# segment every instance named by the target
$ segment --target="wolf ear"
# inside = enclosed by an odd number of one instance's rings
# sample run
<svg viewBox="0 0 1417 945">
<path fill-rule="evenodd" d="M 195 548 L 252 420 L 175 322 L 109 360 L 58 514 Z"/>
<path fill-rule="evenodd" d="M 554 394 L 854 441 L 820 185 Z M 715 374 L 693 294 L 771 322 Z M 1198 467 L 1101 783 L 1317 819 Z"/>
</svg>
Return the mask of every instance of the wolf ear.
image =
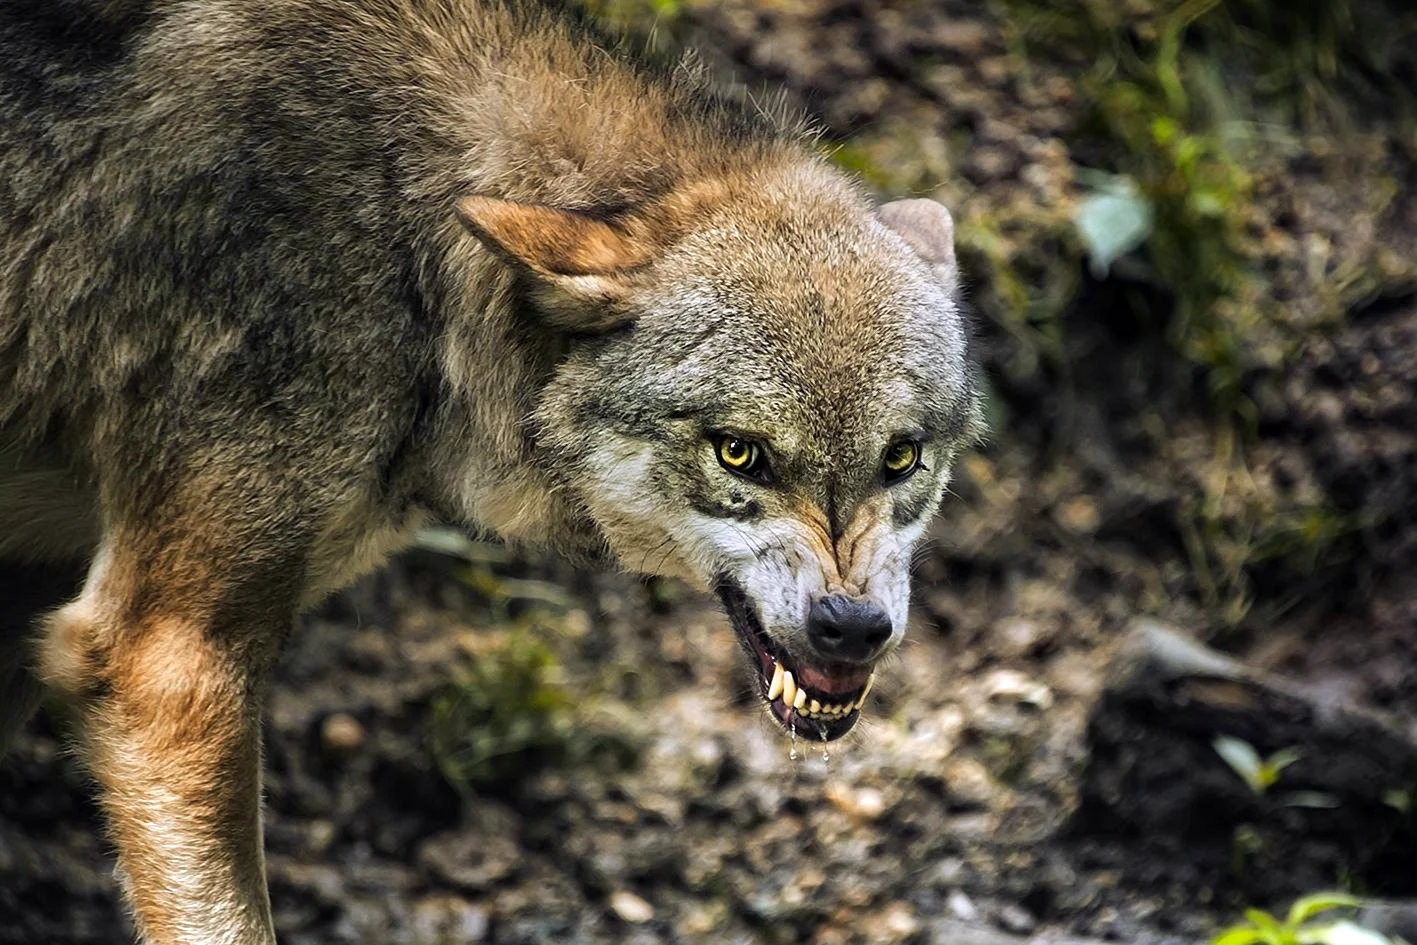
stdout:
<svg viewBox="0 0 1417 945">
<path fill-rule="evenodd" d="M 612 225 L 585 214 L 543 206 L 470 195 L 456 202 L 456 211 L 463 223 L 488 246 L 543 276 L 604 276 L 635 268 L 649 261 L 650 253 Z"/>
<path fill-rule="evenodd" d="M 935 200 L 917 198 L 894 201 L 881 206 L 876 213 L 880 221 L 899 236 L 928 266 L 949 291 L 956 289 L 958 273 L 954 246 L 952 217 L 946 208 Z"/>
<path fill-rule="evenodd" d="M 604 331 L 625 320 L 619 302 L 630 290 L 629 274 L 654 258 L 652 247 L 617 227 L 584 213 L 481 196 L 468 196 L 456 201 L 455 210 L 462 223 L 490 249 L 538 277 L 542 290 L 539 294 L 546 316 L 559 327 L 577 331 Z"/>
</svg>

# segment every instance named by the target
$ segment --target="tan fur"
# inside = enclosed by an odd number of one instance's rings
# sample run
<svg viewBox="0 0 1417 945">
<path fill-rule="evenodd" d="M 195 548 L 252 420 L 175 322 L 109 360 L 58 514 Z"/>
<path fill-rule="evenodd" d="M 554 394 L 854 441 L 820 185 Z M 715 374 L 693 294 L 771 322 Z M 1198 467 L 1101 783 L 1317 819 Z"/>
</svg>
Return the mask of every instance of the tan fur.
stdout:
<svg viewBox="0 0 1417 945">
<path fill-rule="evenodd" d="M 536 5 L 460 0 L 27 0 L 0 5 L 0 567 L 13 613 L 0 615 L 0 747 L 38 701 L 38 677 L 76 708 L 78 748 L 95 777 L 140 935 L 151 945 L 271 945 L 274 939 L 261 862 L 258 720 L 263 679 L 298 614 L 442 517 L 526 543 L 742 593 L 733 619 L 824 679 L 837 670 L 814 654 L 807 616 L 824 595 L 846 595 L 890 618 L 891 639 L 843 673 L 860 675 L 904 633 L 909 556 L 945 486 L 955 453 L 979 431 L 979 398 L 959 310 L 949 213 L 927 200 L 877 206 L 816 153 L 799 124 L 718 98 L 694 69 L 640 63 Z M 717 436 L 751 437 L 772 460 L 772 477 L 739 476 L 716 460 Z M 903 436 L 918 442 L 928 465 L 901 482 L 883 480 L 881 455 Z"/>
<path fill-rule="evenodd" d="M 462 221 L 485 240 L 544 275 L 603 275 L 637 267 L 649 261 L 652 251 L 650 247 L 635 245 L 628 237 L 609 225 L 581 214 L 481 197 L 469 197 L 458 201 L 457 208 Z"/>
<path fill-rule="evenodd" d="M 270 650 L 255 628 L 221 627 L 213 605 L 226 581 L 219 572 L 222 562 L 195 556 L 195 544 L 158 551 L 151 535 L 124 535 L 100 548 L 81 596 L 48 618 L 39 671 L 56 691 L 67 696 L 81 715 L 83 754 L 98 780 L 112 838 L 121 852 L 125 886 L 144 942 L 254 943 L 271 940 L 260 843 L 258 710 L 251 678 Z M 198 600 L 152 593 L 155 581 L 162 590 L 179 585 L 162 566 L 197 570 L 208 593 Z"/>
</svg>

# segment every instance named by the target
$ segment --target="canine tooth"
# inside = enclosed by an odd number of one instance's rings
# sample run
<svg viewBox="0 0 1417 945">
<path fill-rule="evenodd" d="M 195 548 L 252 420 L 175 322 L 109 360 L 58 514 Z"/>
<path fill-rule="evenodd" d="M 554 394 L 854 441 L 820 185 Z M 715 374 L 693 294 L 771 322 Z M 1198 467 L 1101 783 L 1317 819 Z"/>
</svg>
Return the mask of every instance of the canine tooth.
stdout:
<svg viewBox="0 0 1417 945">
<path fill-rule="evenodd" d="M 859 710 L 863 707 L 874 683 L 874 673 L 869 678 L 859 699 L 856 704 L 856 709 Z"/>
<path fill-rule="evenodd" d="M 821 704 L 818 700 L 814 699 L 810 701 L 809 706 L 810 711 L 814 714 L 820 712 L 822 708 Z"/>
<path fill-rule="evenodd" d="M 799 691 L 795 682 L 793 675 L 790 671 L 784 671 L 782 685 L 782 698 L 786 706 L 792 706 L 797 698 Z"/>
<path fill-rule="evenodd" d="M 774 700 L 783 693 L 785 682 L 785 673 L 781 664 L 775 661 L 774 664 L 774 672 L 768 690 L 767 697 L 770 701 Z"/>
<path fill-rule="evenodd" d="M 795 697 L 792 703 L 795 708 L 800 711 L 806 707 L 807 701 L 806 693 L 804 689 L 797 689 L 795 693 Z"/>
</svg>

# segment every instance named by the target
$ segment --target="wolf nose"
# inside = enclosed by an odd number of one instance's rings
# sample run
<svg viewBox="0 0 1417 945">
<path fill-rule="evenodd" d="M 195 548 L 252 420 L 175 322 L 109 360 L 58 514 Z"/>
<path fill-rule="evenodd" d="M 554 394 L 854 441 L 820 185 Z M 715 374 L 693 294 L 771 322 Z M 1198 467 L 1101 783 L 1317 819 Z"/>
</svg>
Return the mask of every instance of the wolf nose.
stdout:
<svg viewBox="0 0 1417 945">
<path fill-rule="evenodd" d="M 813 604 L 808 616 L 807 629 L 809 641 L 818 654 L 825 659 L 849 662 L 866 662 L 877 656 L 891 636 L 893 627 L 889 615 L 877 604 L 833 593 L 821 598 Z"/>
</svg>

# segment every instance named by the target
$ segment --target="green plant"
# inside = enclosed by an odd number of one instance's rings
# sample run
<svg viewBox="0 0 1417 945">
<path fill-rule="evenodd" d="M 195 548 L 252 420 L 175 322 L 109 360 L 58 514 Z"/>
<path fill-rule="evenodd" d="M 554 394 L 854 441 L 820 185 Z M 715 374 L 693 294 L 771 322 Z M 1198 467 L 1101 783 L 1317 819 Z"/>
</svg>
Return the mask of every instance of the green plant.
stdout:
<svg viewBox="0 0 1417 945">
<path fill-rule="evenodd" d="M 1346 894 L 1334 892 L 1321 892 L 1302 897 L 1294 902 L 1283 920 L 1263 910 L 1252 908 L 1244 910 L 1245 921 L 1222 930 L 1212 937 L 1210 945 L 1394 945 L 1394 940 L 1345 918 L 1333 918 L 1323 915 L 1338 909 L 1349 909 L 1362 905 L 1360 900 Z"/>
<path fill-rule="evenodd" d="M 481 654 L 454 680 L 441 689 L 433 700 L 431 733 L 434 756 L 446 779 L 461 791 L 504 784 L 521 778 L 546 765 L 562 762 L 573 754 L 572 742 L 575 730 L 571 713 L 573 701 L 560 680 L 559 668 L 551 649 L 525 632 L 512 631 L 500 645 Z"/>
<path fill-rule="evenodd" d="M 1094 279 L 1106 278 L 1113 263 L 1128 253 L 1143 245 L 1151 234 L 1155 224 L 1153 206 L 1140 192 L 1131 177 L 1093 173 L 1085 177 L 1080 173 L 1080 179 L 1090 179 L 1092 192 L 1075 210 L 1073 220 L 1087 250 Z"/>
<path fill-rule="evenodd" d="M 1144 296 L 1136 297 L 1138 321 L 1162 330 L 1169 344 L 1200 373 L 1221 414 L 1252 414 L 1241 384 L 1253 360 L 1249 337 L 1266 311 L 1261 278 L 1251 258 L 1245 232 L 1254 182 L 1244 159 L 1251 144 L 1230 116 L 1244 110 L 1235 102 L 1224 72 L 1226 58 L 1191 41 L 1196 33 L 1215 34 L 1214 22 L 1229 15 L 1220 0 L 1188 0 L 1123 6 L 1096 0 L 1044 3 L 1034 0 L 1009 0 L 1024 38 L 1055 43 L 1058 37 L 1090 58 L 1079 83 L 1091 108 L 1085 134 L 1104 146 L 1113 185 L 1094 186 L 1074 217 L 1097 272 L 1104 271 L 1117 254 L 1139 248 L 1137 274 L 1165 290 L 1167 310 L 1153 310 Z M 1128 239 L 1099 247 L 1095 217 L 1102 211 L 1124 214 Z M 1080 168 L 1079 181 L 1108 176 Z"/>
<path fill-rule="evenodd" d="M 1299 760 L 1303 756 L 1297 748 L 1286 748 L 1275 752 L 1266 758 L 1262 758 L 1251 744 L 1241 739 L 1222 735 L 1213 739 L 1212 745 L 1217 753 L 1245 782 L 1256 794 L 1263 795 L 1277 782 L 1283 770 Z"/>
<path fill-rule="evenodd" d="M 1212 744 L 1218 754 L 1245 782 L 1257 795 L 1264 796 L 1278 781 L 1282 772 L 1301 758 L 1303 753 L 1292 747 L 1278 750 L 1266 758 L 1261 758 L 1253 746 L 1243 740 L 1228 736 L 1217 736 Z M 1288 792 L 1276 798 L 1279 804 L 1289 807 L 1314 808 L 1330 808 L 1339 806 L 1339 799 L 1325 792 L 1306 790 Z"/>
</svg>

